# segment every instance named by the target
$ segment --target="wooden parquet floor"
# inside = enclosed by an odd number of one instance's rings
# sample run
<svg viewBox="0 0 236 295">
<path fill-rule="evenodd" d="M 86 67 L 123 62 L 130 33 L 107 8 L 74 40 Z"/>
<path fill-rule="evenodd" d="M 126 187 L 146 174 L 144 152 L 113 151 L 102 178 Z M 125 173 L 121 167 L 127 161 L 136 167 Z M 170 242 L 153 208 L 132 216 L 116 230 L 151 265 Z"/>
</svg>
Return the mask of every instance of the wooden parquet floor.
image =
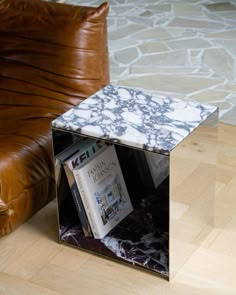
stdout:
<svg viewBox="0 0 236 295">
<path fill-rule="evenodd" d="M 0 295 L 88 295 L 92 294 L 101 295 L 155 295 L 159 294 L 170 295 L 236 295 L 236 289 L 236 153 L 236 127 L 228 125 L 221 124 L 219 130 L 219 147 L 217 169 L 216 204 L 216 227 L 206 239 L 202 245 L 193 255 L 170 283 L 154 275 L 120 264 L 59 244 L 57 238 L 57 229 L 56 206 L 55 199 L 31 219 L 8 236 L 0 239 Z"/>
</svg>

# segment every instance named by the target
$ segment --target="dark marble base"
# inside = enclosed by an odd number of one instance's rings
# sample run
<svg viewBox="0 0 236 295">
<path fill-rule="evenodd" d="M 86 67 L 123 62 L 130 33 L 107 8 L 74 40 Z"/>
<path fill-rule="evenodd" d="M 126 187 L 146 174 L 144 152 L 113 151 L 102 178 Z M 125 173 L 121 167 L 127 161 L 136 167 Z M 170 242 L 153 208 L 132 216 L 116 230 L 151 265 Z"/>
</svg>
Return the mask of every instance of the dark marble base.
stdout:
<svg viewBox="0 0 236 295">
<path fill-rule="evenodd" d="M 147 196 L 137 195 L 137 198 L 132 197 L 134 211 L 109 233 L 106 237 L 101 240 L 96 240 L 92 238 L 88 238 L 84 237 L 81 227 L 73 219 L 71 213 L 69 218 L 63 216 L 60 228 L 60 237 L 62 241 L 71 245 L 86 249 L 93 252 L 130 263 L 158 273 L 164 276 L 168 277 L 168 267 L 169 261 L 168 245 L 169 241 L 168 232 L 169 225 L 168 224 L 169 217 L 168 212 L 168 179 L 154 192 Z"/>
</svg>

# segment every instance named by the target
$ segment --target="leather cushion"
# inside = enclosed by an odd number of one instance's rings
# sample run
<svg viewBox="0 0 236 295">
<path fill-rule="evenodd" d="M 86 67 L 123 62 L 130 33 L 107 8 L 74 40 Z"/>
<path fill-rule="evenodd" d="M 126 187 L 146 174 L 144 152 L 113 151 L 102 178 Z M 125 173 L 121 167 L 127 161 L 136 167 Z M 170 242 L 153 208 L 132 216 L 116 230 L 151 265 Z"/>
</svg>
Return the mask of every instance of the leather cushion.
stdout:
<svg viewBox="0 0 236 295">
<path fill-rule="evenodd" d="M 109 82 L 109 70 L 107 44 L 106 19 L 109 4 L 105 3 L 98 8 L 74 6 L 37 0 L 0 0 L 0 235 L 4 235 L 23 222 L 31 216 L 52 198 L 55 192 L 51 140 L 50 121 L 56 117 L 98 90 Z"/>
<path fill-rule="evenodd" d="M 106 18 L 108 11 L 108 4 L 106 3 L 97 8 L 74 6 L 37 0 L 0 0 L 0 86 L 1 104 L 15 104 L 35 106 L 50 106 L 53 110 L 58 108 L 58 114 L 76 104 L 99 89 L 107 84 L 109 80 L 108 57 L 107 53 Z"/>
</svg>

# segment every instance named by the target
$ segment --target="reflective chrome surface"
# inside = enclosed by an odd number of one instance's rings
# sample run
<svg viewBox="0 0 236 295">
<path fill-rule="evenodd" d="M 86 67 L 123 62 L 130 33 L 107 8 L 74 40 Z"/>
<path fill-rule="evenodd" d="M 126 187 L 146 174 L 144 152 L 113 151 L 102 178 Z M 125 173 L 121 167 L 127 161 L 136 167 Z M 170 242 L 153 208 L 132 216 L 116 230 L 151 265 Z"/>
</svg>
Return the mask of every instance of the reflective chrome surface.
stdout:
<svg viewBox="0 0 236 295">
<path fill-rule="evenodd" d="M 178 270 L 187 260 L 193 252 L 201 243 L 212 228 L 214 221 L 214 201 L 215 187 L 216 165 L 217 141 L 217 131 L 218 111 L 216 111 L 172 151 L 170 155 L 170 209 L 169 216 L 170 220 L 169 239 L 169 271 L 171 279 Z"/>
</svg>

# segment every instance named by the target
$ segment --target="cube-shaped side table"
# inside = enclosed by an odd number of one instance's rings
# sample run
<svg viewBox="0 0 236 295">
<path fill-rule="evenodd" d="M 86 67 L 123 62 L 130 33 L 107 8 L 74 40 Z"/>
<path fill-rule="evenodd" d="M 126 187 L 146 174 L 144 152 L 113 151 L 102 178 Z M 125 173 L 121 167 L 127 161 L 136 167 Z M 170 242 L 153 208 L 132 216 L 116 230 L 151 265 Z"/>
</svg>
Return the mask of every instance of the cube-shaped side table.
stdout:
<svg viewBox="0 0 236 295">
<path fill-rule="evenodd" d="M 97 240 L 83 237 L 73 201 L 66 186 L 57 185 L 59 236 L 61 242 L 94 252 L 98 254 L 129 263 L 155 272 L 169 279 L 174 275 L 201 243 L 212 228 L 214 221 L 214 206 L 215 172 L 217 140 L 218 109 L 214 107 L 187 100 L 181 100 L 170 97 L 153 96 L 142 91 L 113 85 L 108 85 L 52 122 L 53 144 L 55 157 L 61 151 L 82 136 L 103 140 L 114 144 L 115 146 L 133 206 L 135 210 L 102 240 Z"/>
</svg>

